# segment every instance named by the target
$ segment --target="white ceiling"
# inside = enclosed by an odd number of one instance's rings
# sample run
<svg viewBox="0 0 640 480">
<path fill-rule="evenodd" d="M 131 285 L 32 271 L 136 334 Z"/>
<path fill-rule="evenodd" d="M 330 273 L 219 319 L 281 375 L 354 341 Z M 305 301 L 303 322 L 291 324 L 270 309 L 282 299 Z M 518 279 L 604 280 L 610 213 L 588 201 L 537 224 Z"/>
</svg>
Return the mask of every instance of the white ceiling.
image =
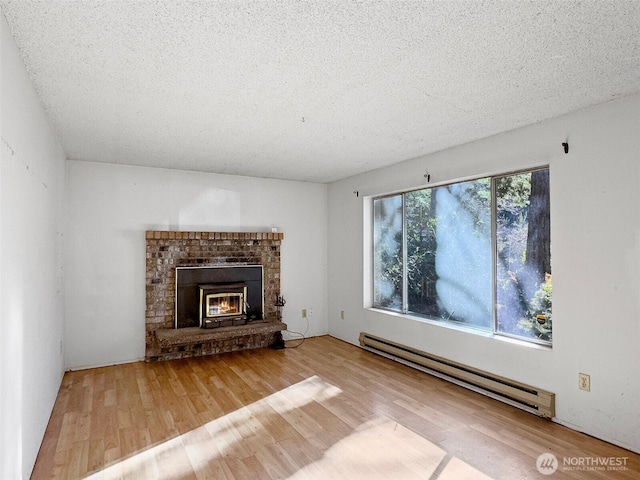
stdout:
<svg viewBox="0 0 640 480">
<path fill-rule="evenodd" d="M 74 159 L 317 182 L 328 182 L 492 135 L 640 91 L 640 1 L 306 1 L 295 0 L 273 1 L 24 1 L 0 0 L 0 4 L 29 72 L 69 159 Z"/>
</svg>

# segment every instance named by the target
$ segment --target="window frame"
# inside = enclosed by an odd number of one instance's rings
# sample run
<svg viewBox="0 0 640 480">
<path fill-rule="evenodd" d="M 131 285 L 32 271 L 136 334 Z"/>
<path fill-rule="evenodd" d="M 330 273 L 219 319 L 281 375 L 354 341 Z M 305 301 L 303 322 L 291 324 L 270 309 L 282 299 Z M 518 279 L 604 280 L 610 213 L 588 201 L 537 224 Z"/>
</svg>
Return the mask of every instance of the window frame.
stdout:
<svg viewBox="0 0 640 480">
<path fill-rule="evenodd" d="M 370 305 L 374 309 L 442 326 L 453 326 L 458 329 L 476 334 L 487 335 L 495 337 L 502 337 L 546 347 L 552 347 L 554 339 L 548 340 L 523 336 L 503 331 L 498 329 L 497 303 L 498 275 L 497 201 L 497 182 L 500 178 L 530 173 L 543 170 L 550 170 L 549 164 L 486 175 L 482 175 L 438 183 L 394 192 L 371 197 L 371 233 L 372 237 L 371 260 L 371 279 L 370 286 L 371 290 Z M 433 189 L 466 182 L 475 181 L 488 178 L 490 185 L 490 211 L 491 274 L 491 294 L 491 327 L 484 327 L 465 324 L 458 322 L 453 323 L 409 310 L 407 263 L 408 259 L 407 238 L 406 194 L 417 191 L 428 189 Z M 395 196 L 401 196 L 402 228 L 402 306 L 400 310 L 375 304 L 375 247 L 373 239 L 373 229 L 375 228 L 374 201 Z"/>
</svg>

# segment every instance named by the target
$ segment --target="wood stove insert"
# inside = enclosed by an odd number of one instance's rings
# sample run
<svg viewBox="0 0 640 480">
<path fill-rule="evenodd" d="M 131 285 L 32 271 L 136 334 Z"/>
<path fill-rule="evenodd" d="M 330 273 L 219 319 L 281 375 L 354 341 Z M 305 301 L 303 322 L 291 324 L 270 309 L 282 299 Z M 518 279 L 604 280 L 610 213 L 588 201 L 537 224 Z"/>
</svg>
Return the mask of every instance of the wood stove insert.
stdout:
<svg viewBox="0 0 640 480">
<path fill-rule="evenodd" d="M 206 328 L 213 328 L 228 326 L 242 325 L 252 321 L 263 319 L 264 304 L 263 281 L 263 265 L 241 265 L 237 266 L 176 267 L 176 311 L 175 328 L 197 327 Z"/>
</svg>

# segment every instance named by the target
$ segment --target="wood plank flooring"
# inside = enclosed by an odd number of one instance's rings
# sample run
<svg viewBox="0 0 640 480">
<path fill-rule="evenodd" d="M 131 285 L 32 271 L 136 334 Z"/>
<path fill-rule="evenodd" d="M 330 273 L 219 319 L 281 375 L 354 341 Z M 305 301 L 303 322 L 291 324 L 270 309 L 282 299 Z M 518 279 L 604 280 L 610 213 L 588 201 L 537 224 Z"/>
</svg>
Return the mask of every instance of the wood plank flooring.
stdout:
<svg viewBox="0 0 640 480">
<path fill-rule="evenodd" d="M 207 357 L 146 364 L 142 362 L 66 373 L 33 471 L 33 479 L 325 479 L 526 479 L 530 478 L 577 479 L 632 479 L 640 477 L 640 456 L 521 411 L 325 335 L 308 339 L 299 348 L 253 350 Z M 617 470 L 588 470 L 578 465 L 564 465 L 564 461 L 589 462 L 594 458 L 614 458 L 626 464 Z M 552 476 L 543 476 L 535 465 L 540 454 L 554 453 L 559 467 Z"/>
</svg>

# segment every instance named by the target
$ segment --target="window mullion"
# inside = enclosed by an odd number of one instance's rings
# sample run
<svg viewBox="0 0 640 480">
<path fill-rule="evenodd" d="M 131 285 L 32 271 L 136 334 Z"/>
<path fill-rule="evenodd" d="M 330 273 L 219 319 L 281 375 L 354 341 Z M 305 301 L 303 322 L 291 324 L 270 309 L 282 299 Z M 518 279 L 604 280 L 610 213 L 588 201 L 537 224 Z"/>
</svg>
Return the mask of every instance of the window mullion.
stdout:
<svg viewBox="0 0 640 480">
<path fill-rule="evenodd" d="M 402 312 L 406 314 L 408 311 L 408 274 L 407 261 L 408 257 L 407 252 L 407 229 L 406 206 L 406 196 L 404 193 L 402 196 Z"/>
<path fill-rule="evenodd" d="M 495 177 L 491 179 L 490 188 L 490 199 L 491 221 L 490 236 L 491 234 L 491 248 L 492 272 L 491 276 L 492 288 L 492 305 L 491 310 L 493 331 L 494 335 L 498 331 L 496 306 L 497 304 L 497 266 L 498 262 L 497 253 L 497 192 L 497 181 Z"/>
</svg>

